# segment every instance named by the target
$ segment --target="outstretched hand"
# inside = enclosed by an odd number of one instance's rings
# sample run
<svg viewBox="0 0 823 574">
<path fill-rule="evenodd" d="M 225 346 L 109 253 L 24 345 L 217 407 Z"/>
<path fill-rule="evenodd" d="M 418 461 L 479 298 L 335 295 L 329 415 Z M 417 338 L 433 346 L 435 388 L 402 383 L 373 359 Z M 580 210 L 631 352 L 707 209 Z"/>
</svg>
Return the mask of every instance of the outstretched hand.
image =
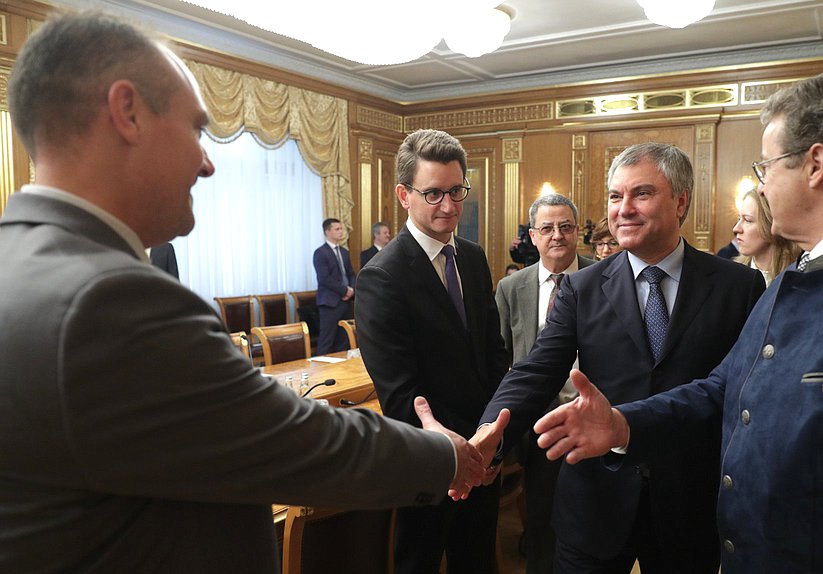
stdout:
<svg viewBox="0 0 823 574">
<path fill-rule="evenodd" d="M 473 487 L 482 484 L 485 472 L 485 468 L 480 452 L 463 437 L 445 427 L 436 420 L 426 399 L 418 396 L 414 400 L 415 411 L 424 429 L 442 433 L 452 440 L 457 454 L 457 468 L 452 482 L 449 486 L 449 494 L 454 500 L 465 499 Z"/>
<path fill-rule="evenodd" d="M 570 465 L 584 459 L 605 454 L 612 448 L 625 446 L 628 442 L 629 430 L 628 424 L 622 414 L 611 406 L 609 402 L 581 371 L 573 369 L 569 376 L 580 395 L 573 401 L 555 409 L 538 420 L 534 426 L 534 430 L 539 436 L 537 442 L 541 448 L 547 449 L 547 458 L 555 460 L 566 454 L 566 460 Z"/>
</svg>

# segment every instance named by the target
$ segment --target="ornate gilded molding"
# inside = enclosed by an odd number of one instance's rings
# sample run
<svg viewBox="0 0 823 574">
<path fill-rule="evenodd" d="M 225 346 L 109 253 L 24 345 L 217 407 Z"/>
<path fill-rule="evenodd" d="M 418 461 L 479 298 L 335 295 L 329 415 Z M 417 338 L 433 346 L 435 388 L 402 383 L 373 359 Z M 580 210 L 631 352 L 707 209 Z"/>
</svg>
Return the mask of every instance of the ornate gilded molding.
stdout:
<svg viewBox="0 0 823 574">
<path fill-rule="evenodd" d="M 0 45 L 8 45 L 7 24 L 7 18 L 5 14 L 0 14 Z"/>
<path fill-rule="evenodd" d="M 516 138 L 506 138 L 502 139 L 502 152 L 503 156 L 502 160 L 505 165 L 505 163 L 522 162 L 522 138 L 518 137 Z"/>
<path fill-rule="evenodd" d="M 572 183 L 570 193 L 570 199 L 576 206 L 580 206 L 582 198 L 585 196 L 586 184 L 588 180 L 588 173 L 589 169 L 588 164 L 587 134 L 572 134 Z"/>
<path fill-rule="evenodd" d="M 357 105 L 357 122 L 365 126 L 375 127 L 401 133 L 403 133 L 403 116 L 386 112 L 372 108 Z"/>
<path fill-rule="evenodd" d="M 670 110 L 739 105 L 739 88 L 738 84 L 721 85 L 621 94 L 613 94 L 556 101 L 556 118 L 585 117 L 600 117 L 627 114 L 638 114 Z"/>
<path fill-rule="evenodd" d="M 373 140 L 369 139 L 358 139 L 358 156 L 360 162 L 373 163 Z"/>
<path fill-rule="evenodd" d="M 3 67 L 0 67 L 0 111 L 8 111 L 8 104 L 7 93 L 8 81 L 11 69 Z"/>
<path fill-rule="evenodd" d="M 553 105 L 549 103 L 539 103 L 514 106 L 495 107 L 406 116 L 404 119 L 405 131 L 410 132 L 417 129 L 434 128 L 446 130 L 455 128 L 487 126 L 517 122 L 548 120 L 553 119 Z"/>
<path fill-rule="evenodd" d="M 712 210 L 714 191 L 715 126 L 711 124 L 695 125 L 694 173 L 695 179 L 693 194 L 691 201 L 691 212 L 693 227 L 695 247 L 706 252 L 710 249 Z"/>
<path fill-rule="evenodd" d="M 794 79 L 790 80 L 763 81 L 759 82 L 746 82 L 741 84 L 741 104 L 756 104 L 765 102 L 766 99 L 781 89 L 788 87 L 801 80 L 799 79 Z"/>
<path fill-rule="evenodd" d="M 14 163 L 11 119 L 8 111 L 0 111 L 0 215 L 4 210 L 5 206 L 14 190 L 15 184 Z"/>
</svg>

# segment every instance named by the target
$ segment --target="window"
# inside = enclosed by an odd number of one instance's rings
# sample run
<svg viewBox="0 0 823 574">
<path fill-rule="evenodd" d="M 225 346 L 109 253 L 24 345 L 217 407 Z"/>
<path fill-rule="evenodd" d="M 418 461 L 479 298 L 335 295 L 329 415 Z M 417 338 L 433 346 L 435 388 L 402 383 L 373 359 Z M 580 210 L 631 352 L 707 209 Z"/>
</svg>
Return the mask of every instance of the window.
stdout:
<svg viewBox="0 0 823 574">
<path fill-rule="evenodd" d="M 178 260 L 181 282 L 210 302 L 213 297 L 284 292 L 316 289 L 316 278 L 312 263 L 312 252 L 324 241 L 321 226 L 323 215 L 321 178 L 311 171 L 300 155 L 297 144 L 292 139 L 277 149 L 266 149 L 250 133 L 245 133 L 230 143 L 217 143 L 203 136 L 203 146 L 217 169 L 213 177 L 199 180 L 192 190 L 196 224 L 189 236 L 176 238 L 173 242 Z"/>
</svg>

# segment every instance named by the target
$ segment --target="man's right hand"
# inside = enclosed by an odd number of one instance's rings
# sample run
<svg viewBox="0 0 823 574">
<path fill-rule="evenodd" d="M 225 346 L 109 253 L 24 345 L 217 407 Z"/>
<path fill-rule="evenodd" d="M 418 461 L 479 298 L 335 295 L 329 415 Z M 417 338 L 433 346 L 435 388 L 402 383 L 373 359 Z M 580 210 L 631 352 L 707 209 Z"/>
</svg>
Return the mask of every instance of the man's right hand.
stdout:
<svg viewBox="0 0 823 574">
<path fill-rule="evenodd" d="M 457 468 L 452 482 L 449 486 L 448 494 L 454 501 L 467 498 L 469 493 L 474 486 L 478 486 L 482 483 L 485 472 L 485 468 L 482 463 L 482 457 L 476 448 L 460 435 L 446 428 L 435 419 L 428 403 L 425 398 L 419 396 L 414 399 L 414 406 L 416 413 L 422 424 L 423 429 L 442 433 L 452 440 L 457 454 Z"/>
<path fill-rule="evenodd" d="M 611 407 L 609 402 L 581 371 L 573 369 L 569 375 L 579 395 L 575 400 L 553 410 L 538 420 L 533 429 L 539 435 L 537 445 L 547 450 L 547 458 L 555 460 L 566 454 L 566 462 L 573 464 L 581 460 L 605 454 L 613 448 L 626 446 L 630 437 L 628 424 L 622 413 Z"/>
</svg>

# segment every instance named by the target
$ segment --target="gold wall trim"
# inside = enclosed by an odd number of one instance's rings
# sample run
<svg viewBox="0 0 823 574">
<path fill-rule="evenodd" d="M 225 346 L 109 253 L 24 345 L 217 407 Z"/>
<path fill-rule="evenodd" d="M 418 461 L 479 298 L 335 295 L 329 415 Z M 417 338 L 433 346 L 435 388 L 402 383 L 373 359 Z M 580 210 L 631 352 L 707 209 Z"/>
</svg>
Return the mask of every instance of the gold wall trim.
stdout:
<svg viewBox="0 0 823 574">
<path fill-rule="evenodd" d="M 504 163 L 504 212 L 503 216 L 504 224 L 504 237 L 517 237 L 519 220 L 518 216 L 520 211 L 519 207 L 520 183 L 520 164 L 515 162 Z"/>
<path fill-rule="evenodd" d="M 373 145 L 373 141 L 369 139 L 360 139 L 358 142 L 358 153 L 359 161 L 364 162 L 370 163 L 374 160 L 372 160 L 374 146 Z"/>
<path fill-rule="evenodd" d="M 5 14 L 0 14 L 0 45 L 8 45 L 7 24 L 7 18 Z"/>
<path fill-rule="evenodd" d="M 403 117 L 399 115 L 386 112 L 369 107 L 357 105 L 357 122 L 363 125 L 393 131 L 399 133 L 403 133 Z"/>
<path fill-rule="evenodd" d="M 372 140 L 368 139 L 359 139 L 358 144 L 360 168 L 360 234 L 362 247 L 370 243 L 370 231 L 372 216 L 372 177 L 373 155 L 374 144 Z"/>
<path fill-rule="evenodd" d="M 8 111 L 8 99 L 7 95 L 8 81 L 12 69 L 4 67 L 0 67 L 0 111 Z"/>
<path fill-rule="evenodd" d="M 569 199 L 577 206 L 582 205 L 582 198 L 585 197 L 586 185 L 588 181 L 588 152 L 587 145 L 588 139 L 587 134 L 572 134 L 572 182 Z"/>
<path fill-rule="evenodd" d="M 741 104 L 756 104 L 765 102 L 771 95 L 784 88 L 789 87 L 795 83 L 802 80 L 800 77 L 795 79 L 753 82 L 745 82 L 741 84 Z"/>
<path fill-rule="evenodd" d="M 556 101 L 556 115 L 557 119 L 576 117 L 599 117 L 628 114 L 637 114 L 684 109 L 739 105 L 739 84 L 720 85 L 618 94 L 613 94 Z"/>
<path fill-rule="evenodd" d="M 712 209 L 715 192 L 714 188 L 715 158 L 715 125 L 711 124 L 695 125 L 694 176 L 695 180 L 693 194 L 691 201 L 691 214 L 693 225 L 695 248 L 705 251 L 709 251 L 711 246 L 712 223 Z"/>
<path fill-rule="evenodd" d="M 446 130 L 457 128 L 486 126 L 516 122 L 547 120 L 553 119 L 553 105 L 549 103 L 537 103 L 513 106 L 494 107 L 415 115 L 404 117 L 405 132 L 410 132 L 417 129 L 434 128 Z"/>
<path fill-rule="evenodd" d="M 3 211 L 14 190 L 14 181 L 15 183 L 12 131 L 12 127 L 10 115 L 8 111 L 4 110 L 0 112 L 0 215 Z"/>
<path fill-rule="evenodd" d="M 503 163 L 520 162 L 522 161 L 522 138 L 518 137 L 519 138 L 506 138 L 502 139 L 503 159 Z"/>
</svg>

